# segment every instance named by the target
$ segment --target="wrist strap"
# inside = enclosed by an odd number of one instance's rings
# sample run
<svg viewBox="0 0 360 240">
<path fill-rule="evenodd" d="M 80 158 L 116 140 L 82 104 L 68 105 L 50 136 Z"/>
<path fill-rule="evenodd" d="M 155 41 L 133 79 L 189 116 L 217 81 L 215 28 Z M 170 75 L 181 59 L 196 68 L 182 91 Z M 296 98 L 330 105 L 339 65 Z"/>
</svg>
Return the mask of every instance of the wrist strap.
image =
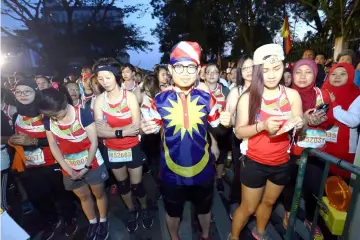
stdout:
<svg viewBox="0 0 360 240">
<path fill-rule="evenodd" d="M 122 130 L 116 130 L 115 133 L 116 138 L 122 138 L 123 137 Z"/>
</svg>

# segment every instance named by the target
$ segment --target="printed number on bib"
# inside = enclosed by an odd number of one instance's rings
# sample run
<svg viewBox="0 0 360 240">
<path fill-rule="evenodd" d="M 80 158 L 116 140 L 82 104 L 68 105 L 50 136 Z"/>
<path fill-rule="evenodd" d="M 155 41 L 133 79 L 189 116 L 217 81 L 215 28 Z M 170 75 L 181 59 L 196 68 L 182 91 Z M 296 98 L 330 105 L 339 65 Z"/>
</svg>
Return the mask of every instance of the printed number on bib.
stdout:
<svg viewBox="0 0 360 240">
<path fill-rule="evenodd" d="M 338 126 L 333 126 L 332 128 L 326 131 L 327 135 L 326 137 L 326 141 L 330 142 L 337 143 L 337 140 L 339 128 Z"/>
<path fill-rule="evenodd" d="M 110 163 L 111 162 L 128 162 L 132 161 L 132 151 L 131 149 L 120 151 L 108 149 L 108 154 Z"/>
<path fill-rule="evenodd" d="M 88 158 L 88 151 L 86 150 L 78 153 L 68 154 L 64 154 L 65 162 L 70 165 L 69 166 L 75 170 L 80 170 L 84 168 Z"/>
<path fill-rule="evenodd" d="M 298 137 L 298 141 L 297 144 L 299 147 L 306 148 L 323 148 L 326 142 L 326 132 L 322 130 L 311 129 L 307 129 L 304 135 Z"/>
<path fill-rule="evenodd" d="M 29 151 L 24 151 L 24 153 L 26 161 L 25 165 L 38 165 L 45 164 L 44 154 L 42 149 L 38 148 L 37 149 Z"/>
</svg>

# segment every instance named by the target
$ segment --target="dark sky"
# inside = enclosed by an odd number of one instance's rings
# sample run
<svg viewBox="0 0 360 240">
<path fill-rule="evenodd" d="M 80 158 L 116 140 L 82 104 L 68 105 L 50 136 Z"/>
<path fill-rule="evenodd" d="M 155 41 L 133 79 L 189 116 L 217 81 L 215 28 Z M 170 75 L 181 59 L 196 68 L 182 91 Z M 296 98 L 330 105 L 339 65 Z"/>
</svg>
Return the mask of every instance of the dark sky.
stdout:
<svg viewBox="0 0 360 240">
<path fill-rule="evenodd" d="M 151 35 L 151 29 L 156 27 L 157 20 L 151 18 L 151 13 L 152 9 L 149 3 L 151 0 L 125 0 L 117 6 L 121 7 L 123 5 L 134 5 L 139 3 L 144 4 L 149 7 L 149 11 L 143 15 L 139 16 L 139 14 L 132 15 L 124 20 L 125 23 L 132 23 L 138 26 L 142 27 L 142 32 L 145 39 L 149 41 L 154 43 L 151 51 L 145 52 L 128 51 L 130 57 L 130 61 L 133 65 L 138 66 L 145 69 L 149 69 L 149 70 L 153 68 L 154 64 L 159 63 L 162 54 L 159 51 L 159 47 L 157 39 Z M 20 23 L 8 17 L 1 15 L 1 25 L 7 27 L 19 28 L 21 25 Z"/>
</svg>

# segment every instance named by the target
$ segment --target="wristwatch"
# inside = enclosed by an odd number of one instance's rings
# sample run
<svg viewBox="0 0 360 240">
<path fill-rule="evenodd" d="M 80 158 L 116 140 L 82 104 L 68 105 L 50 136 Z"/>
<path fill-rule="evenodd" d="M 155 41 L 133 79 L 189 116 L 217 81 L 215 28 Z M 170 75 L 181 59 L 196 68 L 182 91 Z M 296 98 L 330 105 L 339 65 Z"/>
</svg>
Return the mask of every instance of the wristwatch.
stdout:
<svg viewBox="0 0 360 240">
<path fill-rule="evenodd" d="M 91 170 L 92 169 L 92 165 L 88 166 L 86 165 L 83 167 L 89 170 Z"/>
</svg>

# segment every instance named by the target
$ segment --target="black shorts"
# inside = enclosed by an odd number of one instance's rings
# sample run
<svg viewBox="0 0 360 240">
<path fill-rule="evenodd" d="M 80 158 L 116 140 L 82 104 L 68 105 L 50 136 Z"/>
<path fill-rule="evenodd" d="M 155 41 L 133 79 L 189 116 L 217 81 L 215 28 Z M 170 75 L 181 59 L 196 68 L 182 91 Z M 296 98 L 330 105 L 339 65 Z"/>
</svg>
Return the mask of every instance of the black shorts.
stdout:
<svg viewBox="0 0 360 240">
<path fill-rule="evenodd" d="M 117 169 L 121 168 L 125 166 L 128 168 L 133 169 L 137 168 L 143 165 L 146 161 L 146 156 L 144 152 L 142 151 L 140 143 L 132 148 L 131 147 L 132 155 L 132 161 L 126 162 L 120 162 L 122 163 L 114 162 L 110 162 L 109 159 L 108 154 L 108 150 L 106 147 L 104 152 L 103 150 L 104 157 L 103 155 L 103 158 L 105 163 L 108 169 Z"/>
<path fill-rule="evenodd" d="M 277 185 L 282 186 L 286 185 L 289 181 L 290 177 L 290 165 L 291 165 L 290 161 L 280 165 L 274 166 L 265 165 L 252 160 L 246 156 L 244 156 L 241 161 L 240 170 L 240 179 L 241 183 L 250 188 L 260 188 L 266 185 L 267 180 Z"/>
<path fill-rule="evenodd" d="M 208 214 L 211 210 L 213 197 L 214 187 L 214 183 L 212 179 L 210 182 L 203 183 L 198 185 L 186 186 L 168 185 L 164 183 L 160 183 L 160 191 L 163 197 L 164 207 L 166 212 L 170 217 L 174 217 L 179 218 L 182 216 L 184 205 L 186 201 L 190 201 L 194 204 L 195 210 L 197 214 Z"/>
</svg>

